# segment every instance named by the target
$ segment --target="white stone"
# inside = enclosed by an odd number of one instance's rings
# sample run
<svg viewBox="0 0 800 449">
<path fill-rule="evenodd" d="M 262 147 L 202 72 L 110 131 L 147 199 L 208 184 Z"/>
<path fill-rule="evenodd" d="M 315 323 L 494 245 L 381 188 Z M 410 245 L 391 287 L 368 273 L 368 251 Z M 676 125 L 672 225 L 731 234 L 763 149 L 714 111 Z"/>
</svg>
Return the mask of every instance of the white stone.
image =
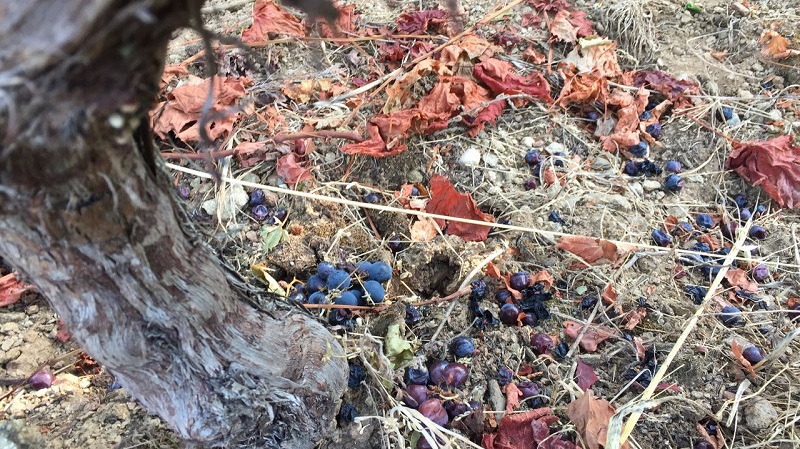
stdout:
<svg viewBox="0 0 800 449">
<path fill-rule="evenodd" d="M 475 167 L 479 166 L 481 158 L 481 153 L 477 148 L 471 147 L 464 151 L 460 157 L 458 161 L 459 164 L 464 166 Z"/>
<path fill-rule="evenodd" d="M 629 185 L 629 190 L 636 195 L 640 197 L 643 196 L 644 192 L 642 184 L 639 182 L 635 182 Z"/>
<path fill-rule="evenodd" d="M 498 164 L 498 156 L 492 153 L 487 153 L 482 156 L 483 161 L 487 167 L 496 167 Z"/>
<path fill-rule="evenodd" d="M 558 142 L 552 142 L 546 146 L 544 150 L 549 154 L 554 155 L 557 153 L 563 153 L 568 156 L 568 151 L 564 145 Z"/>
<path fill-rule="evenodd" d="M 644 191 L 649 192 L 650 192 L 661 189 L 662 185 L 659 181 L 651 180 L 645 180 L 642 184 Z"/>
<path fill-rule="evenodd" d="M 522 139 L 522 146 L 526 149 L 533 147 L 535 143 L 535 141 L 533 137 L 527 136 Z"/>
</svg>

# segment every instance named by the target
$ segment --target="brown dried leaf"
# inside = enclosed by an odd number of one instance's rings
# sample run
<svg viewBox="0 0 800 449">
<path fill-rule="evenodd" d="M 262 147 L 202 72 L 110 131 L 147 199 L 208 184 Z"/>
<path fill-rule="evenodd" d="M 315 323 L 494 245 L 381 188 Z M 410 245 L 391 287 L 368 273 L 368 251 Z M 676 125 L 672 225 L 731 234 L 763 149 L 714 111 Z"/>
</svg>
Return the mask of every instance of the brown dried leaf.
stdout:
<svg viewBox="0 0 800 449">
<path fill-rule="evenodd" d="M 578 432 L 581 436 L 586 445 L 586 449 L 598 449 L 605 446 L 608 433 L 608 427 L 611 417 L 617 412 L 614 408 L 608 401 L 594 397 L 591 390 L 587 390 L 583 396 L 571 402 L 567 408 L 567 414 L 571 422 L 575 425 Z M 626 441 L 621 447 L 623 449 L 630 449 L 630 444 Z"/>
<path fill-rule="evenodd" d="M 646 87 L 662 94 L 674 104 L 676 108 L 681 109 L 691 106 L 692 100 L 685 95 L 699 95 L 700 91 L 697 83 L 689 80 L 679 80 L 672 76 L 664 72 L 656 70 L 650 71 L 640 71 L 633 74 L 632 81 L 634 86 L 639 87 Z"/>
<path fill-rule="evenodd" d="M 556 13 L 551 22 L 549 28 L 550 34 L 554 37 L 561 40 L 561 41 L 573 44 L 577 42 L 578 28 L 573 25 L 570 21 L 570 12 L 566 10 L 561 10 Z"/>
<path fill-rule="evenodd" d="M 542 74 L 537 72 L 530 75 L 524 76 L 517 74 L 509 62 L 491 58 L 475 65 L 472 75 L 487 86 L 494 95 L 507 94 L 507 95 L 526 94 L 546 102 L 551 102 L 549 84 Z M 514 105 L 521 106 L 526 103 L 525 99 L 518 99 Z"/>
<path fill-rule="evenodd" d="M 430 29 L 439 33 L 443 25 L 447 24 L 447 13 L 442 10 L 423 10 L 417 12 L 402 14 L 397 18 L 397 32 L 401 34 L 415 34 L 420 35 L 424 34 Z"/>
<path fill-rule="evenodd" d="M 782 207 L 795 208 L 800 206 L 800 147 L 792 145 L 792 135 L 785 135 L 765 141 L 734 142 L 732 151 L 726 161 L 726 167 L 734 170 L 747 181 L 756 186 L 761 185 L 768 195 Z"/>
<path fill-rule="evenodd" d="M 16 273 L 10 273 L 0 277 L 0 307 L 6 306 L 14 303 L 19 300 L 23 293 L 34 288 L 34 286 L 30 284 L 24 283 L 18 280 Z"/>
<path fill-rule="evenodd" d="M 599 325 L 591 325 L 589 329 L 584 333 L 579 343 L 580 347 L 589 352 L 595 352 L 597 349 L 599 344 L 616 334 L 615 330 Z M 563 322 L 565 329 L 565 334 L 573 339 L 577 339 L 583 329 L 584 325 L 580 323 L 568 320 Z"/>
<path fill-rule="evenodd" d="M 594 265 L 598 265 L 616 262 L 620 255 L 617 246 L 613 243 L 597 238 L 582 236 L 562 236 L 555 247 L 569 252 L 583 259 L 578 265 L 584 268 Z M 584 261 L 591 265 L 585 265 Z"/>
<path fill-rule="evenodd" d="M 294 185 L 302 181 L 313 178 L 309 169 L 301 164 L 296 155 L 292 152 L 279 158 L 276 165 L 276 173 L 289 185 Z"/>
<path fill-rule="evenodd" d="M 590 73 L 598 76 L 602 78 L 614 78 L 620 76 L 622 72 L 617 60 L 616 46 L 616 42 L 607 40 L 584 48 L 580 45 L 576 45 L 564 60 L 564 63 L 575 65 L 578 74 L 585 74 Z"/>
<path fill-rule="evenodd" d="M 300 37 L 305 36 L 305 31 L 301 23 L 301 20 L 270 0 L 256 0 L 253 9 L 253 24 L 242 33 L 242 41 L 246 43 L 258 43 L 270 40 L 270 34 Z"/>
<path fill-rule="evenodd" d="M 800 55 L 800 50 L 788 49 L 789 41 L 774 30 L 765 30 L 762 34 L 758 42 L 763 45 L 761 51 L 763 55 L 776 59 L 783 59 L 792 56 Z"/>
<path fill-rule="evenodd" d="M 520 407 L 520 403 L 519 399 L 522 395 L 522 393 L 516 385 L 516 384 L 512 382 L 507 384 L 505 388 L 506 398 L 506 413 L 509 414 L 516 410 Z"/>
<path fill-rule="evenodd" d="M 435 174 L 430 181 L 430 189 L 431 199 L 426 208 L 429 213 L 469 219 L 491 223 L 495 220 L 492 215 L 484 213 L 478 209 L 476 203 L 469 194 L 457 192 L 448 179 L 441 175 Z M 489 232 L 489 226 L 485 226 L 451 221 L 447 223 L 438 223 L 442 229 L 446 230 L 448 234 L 459 236 L 466 241 L 485 241 Z"/>
<path fill-rule="evenodd" d="M 735 268 L 731 268 L 726 271 L 725 278 L 730 285 L 738 287 L 747 292 L 753 293 L 758 291 L 758 285 L 749 278 L 747 272 L 741 269 Z"/>
<path fill-rule="evenodd" d="M 743 355 L 744 347 L 734 338 L 731 343 L 731 349 L 734 356 L 750 373 L 751 375 L 755 377 L 756 373 L 751 364 Z"/>
<path fill-rule="evenodd" d="M 625 329 L 629 331 L 634 329 L 646 316 L 648 310 L 644 307 L 640 307 L 627 313 L 624 318 L 626 322 Z"/>
</svg>

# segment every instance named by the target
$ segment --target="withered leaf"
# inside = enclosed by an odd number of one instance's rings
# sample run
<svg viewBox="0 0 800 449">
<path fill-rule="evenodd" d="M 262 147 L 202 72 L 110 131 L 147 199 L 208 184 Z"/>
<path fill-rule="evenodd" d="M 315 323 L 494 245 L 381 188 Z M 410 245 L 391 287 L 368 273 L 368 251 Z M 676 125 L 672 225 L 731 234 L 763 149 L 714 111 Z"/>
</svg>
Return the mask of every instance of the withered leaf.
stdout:
<svg viewBox="0 0 800 449">
<path fill-rule="evenodd" d="M 740 176 L 753 185 L 762 187 L 771 198 L 782 207 L 795 208 L 800 206 L 800 147 L 792 145 L 792 135 L 784 135 L 765 141 L 737 142 L 733 143 L 733 150 L 726 161 L 726 166 L 736 171 Z"/>
<path fill-rule="evenodd" d="M 597 382 L 598 378 L 593 368 L 589 365 L 582 361 L 578 356 L 576 364 L 576 370 L 575 374 L 576 378 L 576 382 L 581 389 L 581 390 L 586 391 L 593 385 Z"/>
<path fill-rule="evenodd" d="M 442 175 L 436 174 L 430 179 L 430 187 L 431 199 L 425 210 L 430 213 L 487 222 L 491 223 L 495 220 L 492 215 L 484 213 L 479 210 L 475 202 L 469 194 L 457 192 L 448 179 Z M 451 221 L 447 223 L 437 223 L 449 234 L 456 235 L 467 241 L 485 241 L 490 230 L 488 226 Z"/>
<path fill-rule="evenodd" d="M 585 394 L 581 397 L 572 401 L 567 408 L 567 414 L 571 422 L 575 425 L 578 432 L 581 436 L 586 445 L 586 449 L 598 449 L 606 444 L 608 432 L 608 427 L 611 417 L 615 414 L 616 410 L 608 401 L 594 397 L 591 390 L 587 390 Z M 630 445 L 627 441 L 621 445 L 621 449 L 630 449 Z"/>
<path fill-rule="evenodd" d="M 270 34 L 300 37 L 306 34 L 301 22 L 301 20 L 270 0 L 256 0 L 253 9 L 253 24 L 242 33 L 242 41 L 246 43 L 258 43 L 270 40 Z"/>
<path fill-rule="evenodd" d="M 34 288 L 33 285 L 22 282 L 18 279 L 16 273 L 10 273 L 0 277 L 0 307 L 12 304 L 19 300 L 23 293 Z"/>
</svg>

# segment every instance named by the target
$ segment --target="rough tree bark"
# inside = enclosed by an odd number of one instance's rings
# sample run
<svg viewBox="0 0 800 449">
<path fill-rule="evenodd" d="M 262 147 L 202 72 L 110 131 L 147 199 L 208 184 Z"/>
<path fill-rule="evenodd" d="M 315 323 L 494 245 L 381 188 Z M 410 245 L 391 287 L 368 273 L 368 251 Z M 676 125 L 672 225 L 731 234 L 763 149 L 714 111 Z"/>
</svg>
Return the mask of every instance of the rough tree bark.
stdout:
<svg viewBox="0 0 800 449">
<path fill-rule="evenodd" d="M 240 299 L 213 254 L 188 233 L 157 155 L 141 130 L 147 126 L 146 113 L 155 94 L 169 36 L 174 29 L 186 24 L 189 7 L 199 8 L 199 1 L 143 0 L 94 0 L 32 1 L 0 0 L 0 185 L 0 255 L 39 288 L 85 350 L 102 363 L 150 411 L 159 414 L 184 439 L 204 446 L 308 448 L 333 424 L 337 403 L 346 383 L 346 366 L 340 346 L 322 326 L 300 314 L 275 318 L 254 309 Z"/>
</svg>

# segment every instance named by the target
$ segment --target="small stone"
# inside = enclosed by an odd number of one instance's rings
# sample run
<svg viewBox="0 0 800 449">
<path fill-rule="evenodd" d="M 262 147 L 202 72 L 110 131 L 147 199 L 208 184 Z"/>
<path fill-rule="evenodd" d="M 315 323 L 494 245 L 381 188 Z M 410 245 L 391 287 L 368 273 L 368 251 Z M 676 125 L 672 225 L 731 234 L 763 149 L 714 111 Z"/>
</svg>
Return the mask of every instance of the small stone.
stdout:
<svg viewBox="0 0 800 449">
<path fill-rule="evenodd" d="M 0 354 L 0 365 L 5 365 L 6 363 L 17 359 L 22 353 L 21 349 L 17 348 L 13 348 L 3 353 L 5 354 Z"/>
<path fill-rule="evenodd" d="M 680 20 L 681 22 L 681 24 L 687 24 L 691 22 L 693 18 L 691 14 L 692 13 L 687 13 L 683 15 L 682 15 Z"/>
<path fill-rule="evenodd" d="M 106 419 L 106 421 L 121 421 L 126 422 L 130 417 L 130 412 L 125 404 L 119 403 L 115 403 L 108 412 Z"/>
<path fill-rule="evenodd" d="M 644 191 L 649 192 L 655 191 L 661 189 L 662 186 L 660 182 L 655 180 L 645 180 L 642 184 Z"/>
<path fill-rule="evenodd" d="M 744 89 L 739 89 L 737 92 L 737 96 L 741 97 L 744 99 L 751 99 L 753 98 L 753 94 L 749 91 Z"/>
<path fill-rule="evenodd" d="M 558 153 L 562 153 L 565 155 L 569 155 L 568 151 L 564 145 L 558 142 L 552 142 L 545 147 L 544 151 L 551 155 L 555 155 Z"/>
<path fill-rule="evenodd" d="M 755 62 L 751 67 L 754 72 L 760 72 L 764 70 L 764 66 L 758 62 Z"/>
<path fill-rule="evenodd" d="M 25 313 L 29 315 L 35 315 L 39 310 L 39 306 L 34 304 L 35 305 L 30 305 L 25 308 Z"/>
<path fill-rule="evenodd" d="M 422 172 L 418 170 L 414 169 L 414 170 L 409 171 L 406 176 L 409 183 L 418 183 L 423 181 L 424 179 Z"/>
<path fill-rule="evenodd" d="M 629 185 L 629 190 L 635 194 L 636 195 L 640 197 L 644 195 L 643 185 L 639 182 L 635 182 Z"/>
<path fill-rule="evenodd" d="M 746 406 L 744 410 L 745 422 L 745 426 L 752 432 L 757 433 L 770 428 L 773 422 L 777 420 L 779 415 L 777 411 L 774 407 L 768 400 L 761 398 L 756 398 Z"/>
<path fill-rule="evenodd" d="M 533 147 L 535 142 L 534 138 L 529 136 L 527 136 L 522 139 L 522 145 L 526 150 Z"/>
<path fill-rule="evenodd" d="M 610 160 L 609 156 L 602 154 L 595 158 L 595 159 L 592 163 L 591 168 L 598 171 L 604 171 L 612 168 L 614 166 Z"/>
<path fill-rule="evenodd" d="M 607 205 L 621 210 L 628 211 L 632 210 L 632 204 L 624 196 L 617 194 L 609 194 L 598 192 L 593 192 L 585 196 L 585 198 L 588 203 L 601 204 Z"/>
<path fill-rule="evenodd" d="M 25 319 L 25 315 L 21 312 L 9 312 L 0 314 L 0 324 L 11 322 L 17 322 L 21 321 Z"/>
<path fill-rule="evenodd" d="M 490 153 L 487 153 L 482 156 L 483 161 L 487 167 L 496 167 L 498 164 L 498 156 L 494 154 Z"/>
<path fill-rule="evenodd" d="M 0 332 L 7 335 L 13 333 L 17 333 L 19 330 L 19 326 L 17 323 L 13 322 L 9 322 L 0 326 Z"/>
<path fill-rule="evenodd" d="M 476 148 L 472 147 L 464 151 L 457 162 L 461 165 L 471 167 L 476 167 L 480 165 L 481 155 L 480 151 Z"/>
</svg>

